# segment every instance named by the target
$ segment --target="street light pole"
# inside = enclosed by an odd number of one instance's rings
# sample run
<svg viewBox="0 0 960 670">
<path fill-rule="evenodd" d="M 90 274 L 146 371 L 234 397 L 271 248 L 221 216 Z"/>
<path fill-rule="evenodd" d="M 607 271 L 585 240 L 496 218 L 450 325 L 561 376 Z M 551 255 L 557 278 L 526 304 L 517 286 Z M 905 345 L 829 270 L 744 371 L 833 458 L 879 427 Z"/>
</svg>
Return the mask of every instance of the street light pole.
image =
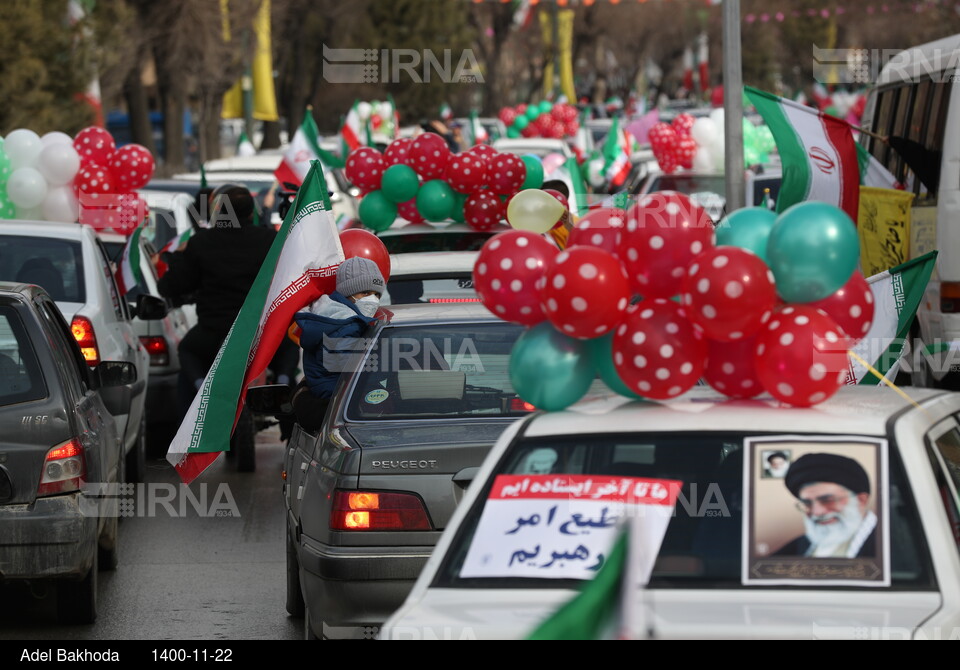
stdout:
<svg viewBox="0 0 960 670">
<path fill-rule="evenodd" d="M 743 139 L 743 90 L 741 52 L 740 16 L 739 0 L 723 0 L 723 67 L 725 156 L 724 163 L 726 190 L 726 201 L 725 210 L 729 213 L 745 206 L 745 189 Z"/>
</svg>

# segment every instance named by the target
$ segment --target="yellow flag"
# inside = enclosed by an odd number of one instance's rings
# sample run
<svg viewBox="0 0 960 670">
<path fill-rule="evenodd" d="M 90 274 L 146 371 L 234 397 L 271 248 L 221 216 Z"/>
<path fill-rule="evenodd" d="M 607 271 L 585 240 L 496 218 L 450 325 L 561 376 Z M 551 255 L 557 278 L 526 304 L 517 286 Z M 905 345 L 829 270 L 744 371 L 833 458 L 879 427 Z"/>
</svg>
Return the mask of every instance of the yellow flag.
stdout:
<svg viewBox="0 0 960 670">
<path fill-rule="evenodd" d="M 253 117 L 258 120 L 265 121 L 277 121 L 278 117 L 273 77 L 270 10 L 270 0 L 263 0 L 259 11 L 254 23 L 254 30 L 256 37 L 256 49 L 252 67 L 253 89 L 254 98 L 253 103 Z"/>
<path fill-rule="evenodd" d="M 558 22 L 559 44 L 560 51 L 559 58 L 560 92 L 567 97 L 568 102 L 572 104 L 576 102 L 576 94 L 574 84 L 572 46 L 573 36 L 574 10 L 566 9 L 559 12 Z"/>
<path fill-rule="evenodd" d="M 867 277 L 875 275 L 906 262 L 910 257 L 909 243 L 910 239 L 911 207 L 915 194 L 899 190 L 861 186 L 857 224 L 860 242 L 861 256 L 861 272 Z"/>
</svg>

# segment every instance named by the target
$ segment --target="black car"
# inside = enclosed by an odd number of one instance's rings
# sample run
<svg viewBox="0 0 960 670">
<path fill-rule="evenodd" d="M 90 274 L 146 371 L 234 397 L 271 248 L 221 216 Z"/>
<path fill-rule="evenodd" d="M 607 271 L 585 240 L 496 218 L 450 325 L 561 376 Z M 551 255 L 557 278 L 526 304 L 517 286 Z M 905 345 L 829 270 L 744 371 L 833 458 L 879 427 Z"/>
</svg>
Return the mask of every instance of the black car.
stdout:
<svg viewBox="0 0 960 670">
<path fill-rule="evenodd" d="M 92 623 L 97 615 L 97 571 L 117 566 L 118 519 L 117 496 L 111 497 L 109 488 L 124 482 L 124 449 L 112 413 L 119 413 L 136 375 L 136 368 L 129 362 L 104 361 L 92 368 L 86 363 L 76 341 L 55 302 L 41 287 L 0 281 L 0 583 L 16 581 L 38 583 L 30 592 L 41 593 L 50 581 L 56 585 L 58 619 L 66 623 Z"/>
</svg>

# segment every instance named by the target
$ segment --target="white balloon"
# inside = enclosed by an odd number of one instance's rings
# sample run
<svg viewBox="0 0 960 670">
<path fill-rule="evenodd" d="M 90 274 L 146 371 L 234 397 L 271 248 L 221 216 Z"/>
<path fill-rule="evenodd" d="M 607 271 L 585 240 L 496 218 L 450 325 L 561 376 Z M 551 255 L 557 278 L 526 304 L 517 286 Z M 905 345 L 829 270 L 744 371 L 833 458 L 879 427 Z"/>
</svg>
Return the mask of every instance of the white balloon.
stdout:
<svg viewBox="0 0 960 670">
<path fill-rule="evenodd" d="M 714 109 L 710 112 L 709 117 L 716 125 L 718 129 L 722 132 L 724 128 L 724 109 L 721 107 Z"/>
<path fill-rule="evenodd" d="M 372 111 L 372 105 L 369 103 L 364 101 L 357 104 L 357 112 L 361 120 L 365 121 L 370 118 Z"/>
<path fill-rule="evenodd" d="M 13 169 L 36 166 L 40 151 L 42 147 L 39 136 L 31 130 L 22 128 L 12 131 L 4 140 L 4 150 L 9 158 Z"/>
<path fill-rule="evenodd" d="M 43 218 L 48 221 L 75 222 L 79 221 L 79 204 L 72 186 L 59 186 L 49 190 L 41 206 Z"/>
<path fill-rule="evenodd" d="M 713 144 L 719 131 L 715 123 L 712 119 L 705 117 L 701 117 L 696 119 L 694 123 L 691 127 L 690 133 L 694 140 L 702 147 L 707 147 Z"/>
<path fill-rule="evenodd" d="M 7 193 L 10 200 L 20 209 L 31 209 L 39 206 L 43 201 L 47 193 L 48 185 L 42 174 L 37 169 L 30 167 L 22 167 L 13 171 L 7 183 Z"/>
<path fill-rule="evenodd" d="M 377 104 L 376 109 L 376 113 L 385 121 L 392 120 L 393 111 L 392 106 L 389 101 L 382 101 Z"/>
<path fill-rule="evenodd" d="M 712 172 L 715 168 L 715 162 L 710 150 L 707 146 L 701 146 L 697 150 L 693 159 L 693 170 L 700 172 Z"/>
<path fill-rule="evenodd" d="M 50 185 L 59 186 L 71 183 L 80 168 L 80 158 L 72 143 L 65 144 L 61 143 L 48 145 L 41 150 L 38 161 L 38 169 Z"/>
<path fill-rule="evenodd" d="M 24 208 L 16 207 L 16 217 L 18 220 L 37 221 L 43 221 L 44 219 L 41 206 L 30 208 Z"/>
<path fill-rule="evenodd" d="M 74 139 L 65 133 L 58 131 L 52 131 L 43 135 L 40 139 L 40 141 L 43 147 L 49 146 L 55 144 L 68 144 L 72 146 Z"/>
</svg>

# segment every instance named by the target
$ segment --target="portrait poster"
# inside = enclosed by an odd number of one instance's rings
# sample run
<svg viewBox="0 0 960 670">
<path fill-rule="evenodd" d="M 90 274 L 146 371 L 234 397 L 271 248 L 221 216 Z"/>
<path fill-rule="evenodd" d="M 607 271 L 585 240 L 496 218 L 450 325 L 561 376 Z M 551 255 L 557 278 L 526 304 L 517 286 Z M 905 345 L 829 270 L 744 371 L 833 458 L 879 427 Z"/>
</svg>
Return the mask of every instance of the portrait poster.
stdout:
<svg viewBox="0 0 960 670">
<path fill-rule="evenodd" d="M 742 582 L 746 585 L 827 585 L 888 586 L 890 581 L 887 444 L 885 439 L 856 436 L 783 436 L 748 437 L 744 441 L 744 493 Z M 789 463 L 783 476 L 770 477 L 768 457 L 775 453 L 789 455 Z"/>
</svg>

